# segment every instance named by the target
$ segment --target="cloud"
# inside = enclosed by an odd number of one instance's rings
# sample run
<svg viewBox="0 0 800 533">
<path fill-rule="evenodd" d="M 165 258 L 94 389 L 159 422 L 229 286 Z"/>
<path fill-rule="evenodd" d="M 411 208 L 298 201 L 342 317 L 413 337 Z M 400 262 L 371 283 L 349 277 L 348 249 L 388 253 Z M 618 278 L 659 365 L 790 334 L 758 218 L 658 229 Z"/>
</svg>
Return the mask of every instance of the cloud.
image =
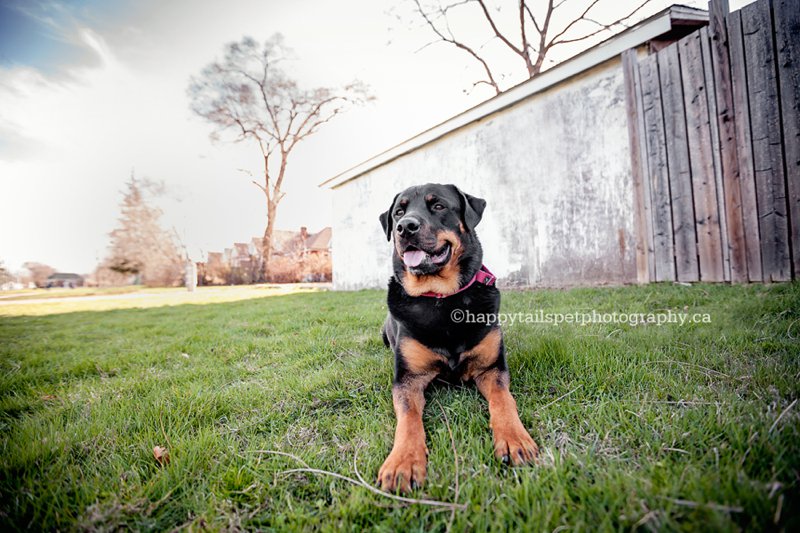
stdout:
<svg viewBox="0 0 800 533">
<path fill-rule="evenodd" d="M 53 77 L 67 76 L 71 68 L 77 66 L 92 66 L 97 60 L 97 56 L 86 44 L 80 33 L 80 28 L 88 25 L 81 15 L 86 7 L 91 1 L 84 0 L 68 4 L 46 0 L 8 0 L 0 4 L 0 60 L 8 67 L 29 67 L 37 69 Z"/>
<path fill-rule="evenodd" d="M 20 128 L 10 123 L 6 124 L 0 123 L 0 161 L 16 161 L 35 157 L 43 151 L 44 146 L 37 140 L 23 136 L 19 133 Z"/>
<path fill-rule="evenodd" d="M 78 32 L 83 43 L 93 51 L 94 51 L 104 67 L 109 68 L 114 67 L 119 68 L 119 66 L 105 41 L 97 34 L 88 28 L 80 28 Z"/>
</svg>

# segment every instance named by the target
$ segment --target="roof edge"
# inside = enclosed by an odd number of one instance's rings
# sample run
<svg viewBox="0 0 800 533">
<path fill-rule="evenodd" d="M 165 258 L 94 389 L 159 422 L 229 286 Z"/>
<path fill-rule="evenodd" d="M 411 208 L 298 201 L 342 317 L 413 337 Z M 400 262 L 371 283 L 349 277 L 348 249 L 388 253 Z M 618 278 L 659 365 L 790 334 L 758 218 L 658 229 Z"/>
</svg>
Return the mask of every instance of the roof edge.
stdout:
<svg viewBox="0 0 800 533">
<path fill-rule="evenodd" d="M 545 90 L 559 83 L 605 62 L 619 55 L 623 52 L 657 38 L 669 32 L 679 23 L 695 22 L 699 25 L 709 20 L 708 11 L 681 5 L 672 5 L 631 27 L 547 70 L 535 78 L 527 80 L 432 127 L 320 183 L 319 187 L 334 189 L 372 170 L 413 151 L 465 126 L 513 105 L 528 97 Z"/>
</svg>

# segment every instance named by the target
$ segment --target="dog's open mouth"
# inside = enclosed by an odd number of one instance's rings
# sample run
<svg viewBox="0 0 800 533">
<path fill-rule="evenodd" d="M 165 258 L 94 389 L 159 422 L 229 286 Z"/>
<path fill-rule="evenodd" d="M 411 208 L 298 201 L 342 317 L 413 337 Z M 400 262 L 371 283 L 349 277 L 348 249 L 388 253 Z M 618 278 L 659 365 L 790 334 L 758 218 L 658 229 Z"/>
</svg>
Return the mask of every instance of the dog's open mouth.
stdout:
<svg viewBox="0 0 800 533">
<path fill-rule="evenodd" d="M 451 247 L 449 243 L 445 243 L 439 250 L 431 252 L 427 252 L 411 246 L 407 248 L 402 257 L 405 265 L 410 268 L 416 268 L 425 263 L 433 264 L 439 266 L 443 265 L 450 259 Z"/>
</svg>

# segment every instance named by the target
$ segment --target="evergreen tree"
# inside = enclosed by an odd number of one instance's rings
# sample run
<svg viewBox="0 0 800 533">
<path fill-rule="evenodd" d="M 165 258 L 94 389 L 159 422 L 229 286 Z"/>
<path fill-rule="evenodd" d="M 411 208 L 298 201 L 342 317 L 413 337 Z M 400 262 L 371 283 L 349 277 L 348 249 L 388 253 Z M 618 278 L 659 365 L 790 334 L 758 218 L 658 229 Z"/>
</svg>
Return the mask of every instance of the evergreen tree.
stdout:
<svg viewBox="0 0 800 533">
<path fill-rule="evenodd" d="M 108 268 L 121 274 L 134 276 L 137 283 L 141 283 L 151 286 L 171 286 L 180 283 L 182 275 L 182 259 L 170 234 L 160 227 L 160 218 L 162 213 L 159 209 L 148 204 L 146 196 L 147 183 L 136 179 L 133 173 L 126 186 L 121 205 L 121 214 L 118 227 L 110 233 L 111 240 L 110 253 L 105 263 Z"/>
</svg>

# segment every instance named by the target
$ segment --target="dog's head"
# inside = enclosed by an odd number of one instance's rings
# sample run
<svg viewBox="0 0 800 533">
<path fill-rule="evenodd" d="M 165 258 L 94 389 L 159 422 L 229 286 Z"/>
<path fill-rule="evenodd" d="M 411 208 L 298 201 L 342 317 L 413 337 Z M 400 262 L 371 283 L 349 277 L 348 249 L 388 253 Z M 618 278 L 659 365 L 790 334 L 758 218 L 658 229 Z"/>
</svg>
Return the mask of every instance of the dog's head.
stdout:
<svg viewBox="0 0 800 533">
<path fill-rule="evenodd" d="M 464 193 L 453 185 L 427 184 L 409 188 L 396 195 L 389 209 L 380 215 L 380 221 L 388 240 L 394 239 L 394 257 L 395 273 L 399 275 L 407 291 L 412 295 L 430 291 L 448 294 L 456 291 L 463 275 L 472 276 L 482 261 L 482 252 L 473 228 L 480 222 L 486 204 L 485 200 Z"/>
</svg>

